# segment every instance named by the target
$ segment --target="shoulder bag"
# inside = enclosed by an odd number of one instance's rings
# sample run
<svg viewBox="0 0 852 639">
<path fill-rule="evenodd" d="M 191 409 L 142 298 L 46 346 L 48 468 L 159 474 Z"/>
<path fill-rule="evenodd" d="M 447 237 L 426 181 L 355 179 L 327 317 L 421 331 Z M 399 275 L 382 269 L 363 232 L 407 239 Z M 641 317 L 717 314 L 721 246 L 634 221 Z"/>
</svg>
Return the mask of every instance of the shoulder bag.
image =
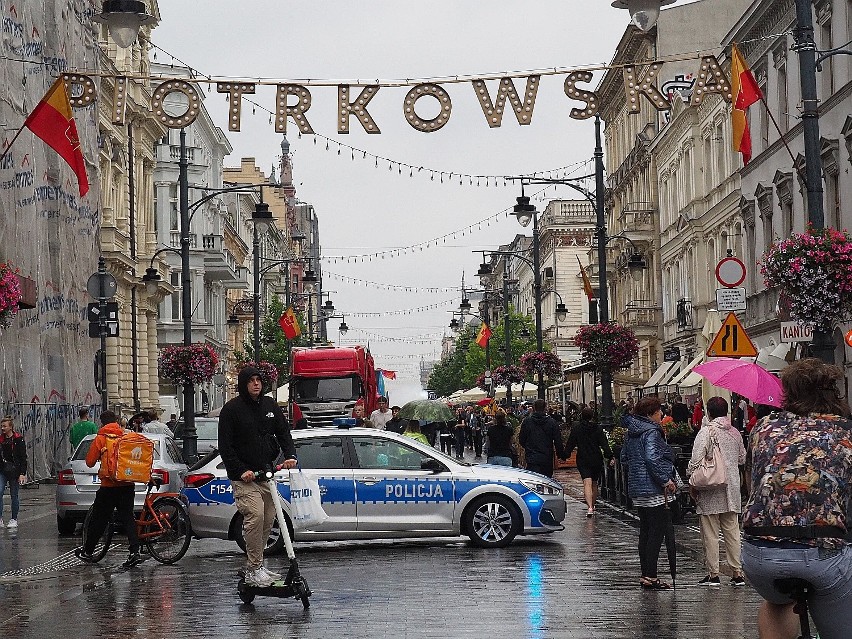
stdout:
<svg viewBox="0 0 852 639">
<path fill-rule="evenodd" d="M 711 428 L 707 443 L 704 457 L 697 467 L 690 476 L 689 481 L 690 486 L 699 490 L 723 487 L 727 485 L 727 480 L 725 466 L 720 447 L 716 435 L 715 429 Z"/>
</svg>

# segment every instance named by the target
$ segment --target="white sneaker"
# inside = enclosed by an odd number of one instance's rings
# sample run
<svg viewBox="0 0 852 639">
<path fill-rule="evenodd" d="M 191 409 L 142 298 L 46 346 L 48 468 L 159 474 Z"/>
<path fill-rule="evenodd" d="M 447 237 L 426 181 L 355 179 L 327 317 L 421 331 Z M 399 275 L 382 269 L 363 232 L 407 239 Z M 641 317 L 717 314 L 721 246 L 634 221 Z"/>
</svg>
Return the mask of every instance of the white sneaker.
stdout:
<svg viewBox="0 0 852 639">
<path fill-rule="evenodd" d="M 255 570 L 246 570 L 245 583 L 252 586 L 264 588 L 271 586 L 274 580 L 264 572 L 262 568 Z"/>
<path fill-rule="evenodd" d="M 268 569 L 264 566 L 259 569 L 262 571 L 268 576 L 275 581 L 282 579 L 282 574 L 272 571 Z"/>
<path fill-rule="evenodd" d="M 17 528 L 18 524 L 16 519 L 11 519 L 6 527 L 10 529 Z"/>
<path fill-rule="evenodd" d="M 5 526 L 5 524 L 2 518 L 0 518 L 0 528 L 4 528 Z"/>
</svg>

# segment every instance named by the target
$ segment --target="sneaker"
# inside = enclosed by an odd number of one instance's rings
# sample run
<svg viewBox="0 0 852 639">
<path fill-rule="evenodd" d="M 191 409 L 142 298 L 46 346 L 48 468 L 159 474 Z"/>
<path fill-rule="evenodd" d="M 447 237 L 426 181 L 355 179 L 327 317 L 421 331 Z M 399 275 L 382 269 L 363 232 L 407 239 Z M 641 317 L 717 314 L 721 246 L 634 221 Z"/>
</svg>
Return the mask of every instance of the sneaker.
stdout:
<svg viewBox="0 0 852 639">
<path fill-rule="evenodd" d="M 142 563 L 143 559 L 139 551 L 134 551 L 136 552 L 131 552 L 126 560 L 122 565 L 122 567 L 127 568 L 131 568 L 141 563 Z"/>
<path fill-rule="evenodd" d="M 82 547 L 80 547 L 75 549 L 74 553 L 77 558 L 86 563 L 95 563 L 95 559 L 91 553 L 86 553 Z"/>
<path fill-rule="evenodd" d="M 272 571 L 268 569 L 264 566 L 259 569 L 262 571 L 274 581 L 282 579 L 282 574 Z"/>
<path fill-rule="evenodd" d="M 263 588 L 271 586 L 274 580 L 261 568 L 254 570 L 246 570 L 245 583 L 248 585 Z"/>
<path fill-rule="evenodd" d="M 698 585 L 703 586 L 710 586 L 714 587 L 722 585 L 718 576 L 712 577 L 708 575 L 700 581 L 699 580 Z"/>
<path fill-rule="evenodd" d="M 742 575 L 732 577 L 731 582 L 730 580 L 730 585 L 736 587 L 743 586 L 747 585 Z"/>
<path fill-rule="evenodd" d="M 16 528 L 18 527 L 18 523 L 16 519 L 11 519 L 8 523 L 7 528 L 11 529 Z"/>
<path fill-rule="evenodd" d="M 2 518 L 0 518 L 0 528 L 4 528 L 5 526 L 5 524 Z"/>
</svg>

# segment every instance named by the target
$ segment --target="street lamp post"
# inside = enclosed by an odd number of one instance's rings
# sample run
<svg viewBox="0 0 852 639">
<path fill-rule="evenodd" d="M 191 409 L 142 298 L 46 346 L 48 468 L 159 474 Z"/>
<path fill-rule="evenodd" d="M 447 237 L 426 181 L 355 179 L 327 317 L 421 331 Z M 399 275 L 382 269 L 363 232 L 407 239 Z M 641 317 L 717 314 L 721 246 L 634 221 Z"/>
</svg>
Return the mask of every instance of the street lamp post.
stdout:
<svg viewBox="0 0 852 639">
<path fill-rule="evenodd" d="M 634 253 L 628 263 L 630 269 L 644 269 L 645 262 L 638 250 L 630 239 L 623 235 L 607 236 L 604 201 L 605 189 L 603 154 L 601 138 L 601 123 L 600 116 L 595 116 L 595 148 L 594 152 L 595 170 L 595 194 L 567 179 L 518 178 L 522 184 L 549 184 L 564 185 L 581 193 L 592 205 L 596 212 L 596 235 L 599 270 L 599 323 L 609 323 L 609 312 L 606 245 L 613 239 L 620 238 L 629 242 L 634 249 Z M 601 375 L 601 404 L 600 423 L 605 428 L 611 427 L 613 407 L 612 392 L 612 376 L 610 370 L 602 370 Z M 518 197 L 518 203 L 515 207 L 515 214 L 524 226 L 522 216 L 527 219 L 527 225 L 530 218 L 537 219 L 535 207 L 529 204 L 529 198 Z M 534 226 L 534 250 L 538 243 L 535 240 L 537 230 Z M 537 334 L 540 329 L 537 325 Z M 540 305 L 538 309 L 540 318 Z"/>
<path fill-rule="evenodd" d="M 812 0 L 795 0 L 797 24 L 793 32 L 795 44 L 792 48 L 798 52 L 801 84 L 802 104 L 801 111 L 805 157 L 807 204 L 808 221 L 814 230 L 825 228 L 822 176 L 823 166 L 820 150 L 819 107 L 816 74 L 823 60 L 839 54 L 852 55 L 852 51 L 840 47 L 822 52 L 818 51 L 815 43 L 812 10 Z M 812 353 L 821 360 L 830 364 L 835 364 L 835 349 L 831 329 L 826 330 L 815 326 L 811 346 Z"/>
</svg>

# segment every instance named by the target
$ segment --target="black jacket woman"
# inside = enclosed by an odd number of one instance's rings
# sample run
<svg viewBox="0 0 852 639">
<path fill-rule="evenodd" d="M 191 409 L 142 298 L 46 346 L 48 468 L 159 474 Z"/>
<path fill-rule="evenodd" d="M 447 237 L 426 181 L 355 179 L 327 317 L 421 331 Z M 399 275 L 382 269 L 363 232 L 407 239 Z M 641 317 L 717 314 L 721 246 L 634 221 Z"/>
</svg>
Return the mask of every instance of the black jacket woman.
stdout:
<svg viewBox="0 0 852 639">
<path fill-rule="evenodd" d="M 587 517 L 591 518 L 595 512 L 595 507 L 598 491 L 598 485 L 604 466 L 604 457 L 614 465 L 614 457 L 608 441 L 601 427 L 593 421 L 595 414 L 593 410 L 587 407 L 582 409 L 579 421 L 572 427 L 565 453 L 566 457 L 570 456 L 573 451 L 577 448 L 576 465 L 583 481 L 584 497 L 588 507 Z"/>
<path fill-rule="evenodd" d="M 27 455 L 25 441 L 22 435 L 14 431 L 14 425 L 12 417 L 7 416 L 0 420 L 0 527 L 4 526 L 3 517 L 3 496 L 8 483 L 11 501 L 11 516 L 7 527 L 11 529 L 17 528 L 19 508 L 19 486 L 25 482 L 27 470 Z"/>
</svg>

